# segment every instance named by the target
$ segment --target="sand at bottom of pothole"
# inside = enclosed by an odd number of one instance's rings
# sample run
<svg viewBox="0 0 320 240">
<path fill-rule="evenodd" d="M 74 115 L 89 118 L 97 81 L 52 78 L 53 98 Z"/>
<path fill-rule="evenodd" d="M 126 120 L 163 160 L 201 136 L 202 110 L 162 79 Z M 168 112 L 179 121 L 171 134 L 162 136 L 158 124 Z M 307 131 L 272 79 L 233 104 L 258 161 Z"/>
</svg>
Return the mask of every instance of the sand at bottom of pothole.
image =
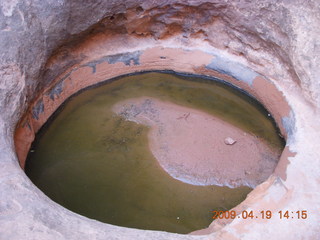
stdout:
<svg viewBox="0 0 320 240">
<path fill-rule="evenodd" d="M 184 182 L 196 185 L 217 185 L 234 187 L 243 185 L 254 187 L 267 179 L 275 169 L 280 152 L 269 147 L 267 143 L 253 135 L 246 132 L 214 116 L 201 111 L 185 107 L 153 98 L 147 97 L 141 97 L 126 100 L 119 102 L 113 106 L 113 111 L 130 121 L 150 126 L 149 139 L 149 145 L 153 154 L 160 164 L 171 176 Z"/>
</svg>

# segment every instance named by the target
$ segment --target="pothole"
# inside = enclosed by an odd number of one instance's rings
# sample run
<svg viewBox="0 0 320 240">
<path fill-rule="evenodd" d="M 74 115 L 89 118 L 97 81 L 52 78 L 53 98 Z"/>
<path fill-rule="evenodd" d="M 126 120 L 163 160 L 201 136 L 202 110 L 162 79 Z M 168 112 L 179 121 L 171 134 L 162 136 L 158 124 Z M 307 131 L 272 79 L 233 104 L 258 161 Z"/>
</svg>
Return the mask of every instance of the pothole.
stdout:
<svg viewBox="0 0 320 240">
<path fill-rule="evenodd" d="M 100 221 L 121 226 L 143 229 L 158 230 L 180 233 L 189 233 L 196 230 L 208 227 L 212 221 L 213 211 L 224 211 L 229 210 L 241 203 L 252 189 L 264 181 L 274 172 L 284 145 L 284 141 L 271 114 L 255 99 L 216 78 L 191 75 L 154 72 L 123 77 L 84 91 L 69 99 L 42 128 L 29 152 L 26 168 L 26 173 L 39 188 L 54 201 L 75 212 Z"/>
<path fill-rule="evenodd" d="M 302 1 L 269 1 L 265 2 L 245 1 L 125 1 L 73 1 L 14 1 L 1 1 L 0 16 L 0 47 L 1 51 L 0 68 L 0 150 L 0 183 L 1 187 L 0 206 L 0 239 L 160 239 L 261 239 L 318 239 L 319 230 L 319 151 L 317 143 L 319 138 L 319 62 L 319 13 L 317 0 Z M 188 235 L 121 227 L 103 223 L 72 212 L 51 200 L 28 179 L 23 170 L 31 144 L 39 130 L 66 99 L 85 88 L 118 76 L 152 70 L 166 70 L 219 78 L 249 93 L 266 107 L 277 123 L 281 133 L 287 141 L 275 170 L 268 179 L 254 188 L 241 203 L 234 208 L 232 214 L 236 219 L 224 218 L 213 221 L 207 229 Z M 182 126 L 193 119 L 189 111 L 178 116 Z M 240 141 L 231 136 L 224 139 L 234 149 Z M 267 212 L 273 214 L 270 219 L 263 218 Z M 308 218 L 300 219 L 306 211 Z M 248 216 L 251 210 L 254 214 L 252 219 Z M 200 233 L 205 236 L 193 236 Z"/>
</svg>

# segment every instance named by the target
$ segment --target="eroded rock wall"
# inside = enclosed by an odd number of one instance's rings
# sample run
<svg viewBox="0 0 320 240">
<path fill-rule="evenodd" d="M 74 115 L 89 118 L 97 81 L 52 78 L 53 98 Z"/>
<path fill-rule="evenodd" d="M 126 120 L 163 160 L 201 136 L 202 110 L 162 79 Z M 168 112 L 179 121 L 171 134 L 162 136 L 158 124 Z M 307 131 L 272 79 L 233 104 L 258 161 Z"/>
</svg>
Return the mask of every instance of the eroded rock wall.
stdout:
<svg viewBox="0 0 320 240">
<path fill-rule="evenodd" d="M 1 33 L 0 38 L 1 59 L 0 63 L 1 69 L 15 68 L 14 73 L 8 75 L 19 74 L 25 82 L 22 96 L 17 101 L 17 108 L 21 108 L 25 98 L 28 103 L 32 100 L 36 91 L 42 88 L 52 80 L 52 76 L 86 57 L 85 55 L 70 56 L 70 52 L 79 42 L 79 38 L 91 37 L 95 34 L 103 34 L 107 36 L 116 35 L 126 39 L 130 36 L 138 38 L 151 38 L 159 41 L 170 38 L 177 38 L 183 46 L 197 40 L 207 42 L 209 46 L 225 51 L 238 56 L 258 71 L 272 78 L 289 84 L 293 81 L 301 86 L 305 92 L 305 96 L 312 102 L 319 102 L 319 87 L 316 78 L 319 72 L 317 68 L 319 64 L 319 45 L 315 36 L 319 36 L 319 4 L 315 1 L 237 1 L 172 1 L 87 1 L 79 3 L 78 1 L 15 1 L 1 1 L 0 22 Z M 48 69 L 45 68 L 46 61 L 54 52 L 58 54 L 53 59 L 59 60 L 59 66 L 53 67 L 49 64 Z M 9 89 L 13 86 L 4 84 L 3 89 Z M 9 112 L 4 115 L 13 113 Z"/>
</svg>

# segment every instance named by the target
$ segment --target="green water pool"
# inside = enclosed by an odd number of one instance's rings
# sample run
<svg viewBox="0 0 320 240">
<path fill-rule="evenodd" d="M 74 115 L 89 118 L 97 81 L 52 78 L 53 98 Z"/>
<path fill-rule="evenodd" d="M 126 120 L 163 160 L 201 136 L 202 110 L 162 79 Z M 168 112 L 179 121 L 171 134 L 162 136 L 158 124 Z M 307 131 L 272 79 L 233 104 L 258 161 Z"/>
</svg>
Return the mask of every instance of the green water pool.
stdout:
<svg viewBox="0 0 320 240">
<path fill-rule="evenodd" d="M 273 148 L 278 151 L 284 147 L 284 141 L 279 136 L 275 123 L 264 108 L 251 98 L 229 86 L 206 78 L 157 72 L 153 72 L 122 77 L 98 86 L 86 90 L 70 98 L 39 131 L 28 156 L 25 170 L 30 179 L 51 199 L 74 212 L 103 222 L 121 226 L 143 229 L 158 230 L 180 233 L 188 233 L 195 230 L 208 227 L 212 220 L 212 210 L 228 210 L 239 204 L 252 189 L 247 187 L 232 188 L 215 186 L 197 186 L 184 183 L 172 178 L 160 166 L 148 147 L 148 127 L 124 119 L 110 110 L 114 104 L 125 99 L 143 96 L 149 96 L 184 106 L 198 109 L 214 115 L 259 137 L 265 141 Z"/>
</svg>

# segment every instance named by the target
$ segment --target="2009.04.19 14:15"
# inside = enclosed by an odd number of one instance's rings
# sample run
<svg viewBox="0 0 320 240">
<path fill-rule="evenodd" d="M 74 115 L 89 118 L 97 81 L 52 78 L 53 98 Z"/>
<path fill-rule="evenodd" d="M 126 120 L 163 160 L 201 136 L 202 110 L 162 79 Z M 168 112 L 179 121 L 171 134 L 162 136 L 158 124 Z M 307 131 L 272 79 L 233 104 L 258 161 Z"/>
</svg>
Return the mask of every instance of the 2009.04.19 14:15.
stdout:
<svg viewBox="0 0 320 240">
<path fill-rule="evenodd" d="M 244 210 L 237 214 L 238 213 L 234 210 L 229 210 L 231 211 L 212 211 L 213 215 L 214 214 L 212 218 L 215 219 L 233 219 L 237 218 L 246 219 L 271 219 L 276 214 L 274 214 L 269 210 L 257 212 Z M 277 212 L 277 216 L 281 219 L 307 219 L 307 210 L 289 211 L 290 210 L 283 211 L 281 210 Z"/>
</svg>

